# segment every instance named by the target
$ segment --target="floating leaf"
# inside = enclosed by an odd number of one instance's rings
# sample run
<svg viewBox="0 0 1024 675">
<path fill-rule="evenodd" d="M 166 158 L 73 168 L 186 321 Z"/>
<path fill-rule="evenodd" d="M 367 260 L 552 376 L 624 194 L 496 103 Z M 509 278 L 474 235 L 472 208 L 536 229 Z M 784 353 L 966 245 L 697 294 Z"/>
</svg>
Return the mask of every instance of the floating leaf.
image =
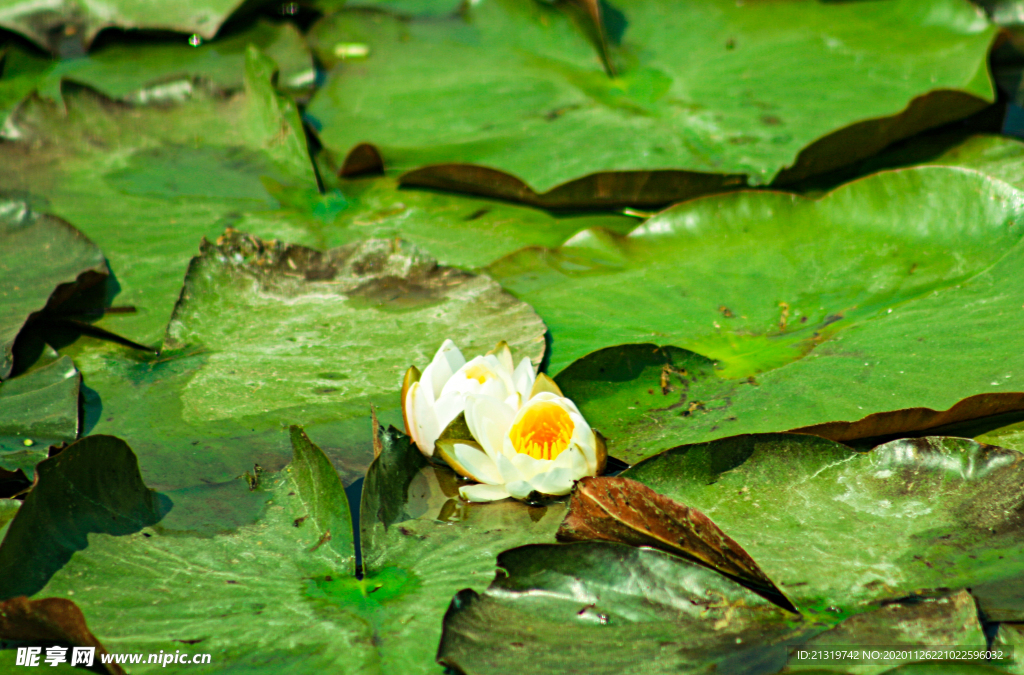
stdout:
<svg viewBox="0 0 1024 675">
<path fill-rule="evenodd" d="M 378 566 L 361 580 L 351 575 L 349 551 L 353 540 L 347 510 L 336 503 L 340 496 L 326 469 L 328 461 L 316 445 L 297 437 L 295 462 L 280 473 L 264 473 L 252 490 L 262 505 L 254 521 L 229 531 L 203 535 L 165 527 L 170 516 L 153 527 L 125 536 L 96 535 L 53 578 L 41 594 L 62 597 L 72 595 L 90 617 L 90 625 L 115 652 L 214 653 L 213 673 L 255 669 L 303 671 L 434 673 L 440 669 L 433 663 L 445 608 L 454 592 L 468 586 L 482 590 L 493 574 L 496 553 L 532 541 L 550 542 L 565 510 L 557 504 L 541 509 L 511 501 L 446 509 L 454 490 L 455 476 L 445 468 L 423 467 L 405 487 L 384 479 L 376 496 L 402 515 L 363 554 Z M 316 522 L 325 515 L 332 522 L 329 542 Z M 143 664 L 132 669 L 145 673 L 160 667 Z M 319 477 L 308 481 L 303 464 Z M 395 434 L 396 448 L 408 440 Z M 320 509 L 334 503 L 338 510 Z"/>
<path fill-rule="evenodd" d="M 75 0 L 62 5 L 57 9 L 40 5 L 29 0 L 6 0 L 0 7 L 0 27 L 19 33 L 44 48 L 59 51 L 61 38 L 71 38 L 87 47 L 101 30 L 109 27 L 174 31 L 189 34 L 194 33 L 206 39 L 212 39 L 222 24 L 240 4 L 240 0 L 174 0 L 162 3 L 159 11 L 155 12 L 150 4 L 136 0 L 116 0 L 110 3 L 95 4 L 86 0 Z"/>
<path fill-rule="evenodd" d="M 13 348 L 15 340 L 27 321 L 44 310 L 58 306 L 79 292 L 104 280 L 109 273 L 103 254 L 97 246 L 78 230 L 59 218 L 34 212 L 22 201 L 0 199 L 0 316 L 0 379 L 7 379 L 14 365 Z M 39 251 L 52 251 L 56 253 L 40 257 Z"/>
<path fill-rule="evenodd" d="M 588 477 L 578 482 L 571 499 L 568 514 L 557 534 L 559 541 L 603 540 L 638 546 L 648 546 L 672 553 L 705 565 L 730 577 L 786 609 L 797 611 L 747 553 L 709 518 L 699 511 L 660 495 L 641 483 L 623 477 Z"/>
<path fill-rule="evenodd" d="M 135 456 L 125 442 L 110 436 L 91 436 L 77 442 L 36 466 L 37 482 L 10 524 L 0 547 L 0 598 L 5 599 L 21 595 L 33 595 L 77 552 L 86 548 L 88 533 L 123 535 L 133 533 L 159 521 L 163 507 L 155 494 L 143 484 Z"/>
<path fill-rule="evenodd" d="M 862 454 L 828 440 L 802 435 L 769 434 L 734 437 L 704 444 L 682 446 L 640 463 L 621 474 L 706 514 L 743 547 L 800 610 L 833 608 L 839 614 L 863 612 L 872 601 L 903 597 L 921 589 L 972 587 L 979 584 L 1020 578 L 1019 556 L 1024 547 L 1024 531 L 1020 526 L 1024 495 L 1020 490 L 1024 461 L 1022 453 L 955 438 L 925 438 L 894 441 Z"/>
<path fill-rule="evenodd" d="M 379 13 L 345 10 L 329 16 L 313 29 L 314 48 L 323 61 L 332 63 L 329 45 L 356 40 L 368 46 L 369 56 L 334 68 L 308 110 L 323 126 L 320 138 L 339 156 L 364 141 L 377 146 L 389 171 L 438 166 L 442 174 L 490 193 L 489 175 L 472 175 L 479 169 L 500 172 L 538 194 L 589 175 L 635 171 L 640 184 L 678 183 L 674 195 L 657 194 L 660 203 L 700 193 L 690 184 L 704 176 L 719 191 L 711 174 L 749 177 L 752 184 L 770 183 L 786 166 L 785 180 L 829 170 L 869 155 L 925 127 L 967 116 L 993 98 L 985 58 L 995 30 L 977 10 L 957 0 L 922 5 L 917 2 L 738 4 L 729 0 L 679 3 L 623 1 L 616 4 L 626 29 L 613 53 L 618 77 L 608 78 L 598 51 L 579 26 L 559 9 L 543 3 L 493 0 L 470 5 L 467 21 L 458 16 L 405 20 Z M 604 204 L 623 198 L 592 188 L 588 197 Z M 685 171 L 686 175 L 651 178 L 650 171 Z M 630 195 L 640 203 L 653 203 L 641 190 Z M 466 174 L 452 167 L 472 165 Z"/>
<path fill-rule="evenodd" d="M 775 673 L 787 662 L 787 644 L 797 644 L 823 628 L 805 623 L 725 577 L 702 566 L 659 551 L 605 542 L 581 542 L 562 546 L 542 545 L 526 546 L 504 552 L 498 558 L 499 574 L 484 594 L 466 589 L 454 598 L 444 620 L 444 631 L 438 653 L 438 661 L 466 675 L 514 673 L 526 662 L 535 673 L 563 672 L 568 662 L 576 671 L 601 675 L 628 672 L 640 662 L 647 673 L 724 672 Z"/>
<path fill-rule="evenodd" d="M 11 469 L 18 467 L 28 469 L 46 456 L 46 447 L 52 443 L 76 440 L 79 430 L 79 395 L 81 376 L 70 357 L 64 356 L 51 363 L 6 381 L 0 384 L 0 467 Z"/>
<path fill-rule="evenodd" d="M 292 426 L 290 432 L 294 456 L 291 466 L 291 475 L 298 489 L 299 496 L 309 515 L 309 519 L 319 532 L 321 541 L 333 549 L 342 562 L 348 559 L 348 573 L 353 574 L 355 570 L 355 551 L 351 535 L 352 520 L 344 488 L 329 459 L 313 444 L 300 427 Z"/>
<path fill-rule="evenodd" d="M 630 461 L 682 443 L 742 433 L 790 429 L 908 408 L 949 409 L 966 396 L 1015 390 L 1014 369 L 1021 355 L 1013 346 L 1024 298 L 1017 290 L 1024 257 L 1020 253 L 1022 194 L 1005 183 L 964 169 L 928 167 L 877 174 L 847 185 L 814 201 L 779 193 L 749 192 L 705 198 L 666 209 L 623 239 L 597 230 L 579 234 L 558 250 L 525 250 L 487 268 L 504 286 L 538 310 L 554 335 L 550 370 L 557 373 L 579 357 L 572 377 L 604 397 L 617 387 L 599 371 L 608 357 L 589 353 L 611 345 L 652 342 L 684 348 L 714 360 L 721 383 L 698 372 L 685 384 L 670 376 L 676 394 L 659 396 L 659 365 L 652 362 L 630 377 L 631 408 L 617 410 L 614 425 L 628 428 L 626 452 L 608 428 L 611 454 Z M 588 409 L 587 392 L 577 393 L 567 382 L 565 391 L 600 429 L 602 417 Z M 985 335 L 984 348 L 971 336 Z"/>
</svg>

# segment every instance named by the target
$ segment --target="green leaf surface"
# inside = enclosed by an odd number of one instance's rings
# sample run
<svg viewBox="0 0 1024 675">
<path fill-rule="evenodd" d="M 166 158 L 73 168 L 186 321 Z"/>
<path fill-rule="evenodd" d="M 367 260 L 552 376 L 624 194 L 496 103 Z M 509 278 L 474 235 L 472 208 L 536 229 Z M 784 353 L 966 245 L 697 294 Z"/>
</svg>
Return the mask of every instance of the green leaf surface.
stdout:
<svg viewBox="0 0 1024 675">
<path fill-rule="evenodd" d="M 514 673 L 526 662 L 534 673 L 563 672 L 568 663 L 577 671 L 599 675 L 625 673 L 681 673 L 702 672 L 775 673 L 787 662 L 786 644 L 798 644 L 821 628 L 777 607 L 734 582 L 702 566 L 659 551 L 604 542 L 584 542 L 557 546 L 533 545 L 506 551 L 498 557 L 499 574 L 484 594 L 464 590 L 455 597 L 446 616 L 438 659 L 466 675 Z"/>
<path fill-rule="evenodd" d="M 37 464 L 37 482 L 10 524 L 0 547 L 0 598 L 5 599 L 20 595 L 33 595 L 45 586 L 51 575 L 63 566 L 76 552 L 87 548 L 87 534 L 128 535 L 157 522 L 165 509 L 155 493 L 143 484 L 135 456 L 124 442 L 112 436 L 91 436 L 74 443 L 57 455 Z"/>
<path fill-rule="evenodd" d="M 52 579 L 39 595 L 73 597 L 88 617 L 90 627 L 111 651 L 215 653 L 212 672 L 320 672 L 324 667 L 352 673 L 440 673 L 442 669 L 433 663 L 445 608 L 454 592 L 468 586 L 482 590 L 493 574 L 496 553 L 534 540 L 551 542 L 565 509 L 559 504 L 537 509 L 514 501 L 445 509 L 455 493 L 455 477 L 448 469 L 426 467 L 396 494 L 387 488 L 378 496 L 398 506 L 402 515 L 366 555 L 382 563 L 378 570 L 362 579 L 351 577 L 350 561 L 325 541 L 309 505 L 336 502 L 336 490 L 329 480 L 300 479 L 303 464 L 326 468 L 327 459 L 313 443 L 296 442 L 294 463 L 278 474 L 264 474 L 253 491 L 262 504 L 257 519 L 232 531 L 202 536 L 165 526 L 179 504 L 158 525 L 128 536 L 95 536 Z M 351 527 L 347 535 L 339 528 L 330 541 L 351 547 Z M 143 663 L 131 672 L 155 672 L 159 666 Z M 347 511 L 334 514 L 334 524 L 345 524 Z"/>
<path fill-rule="evenodd" d="M 622 238 L 597 230 L 578 234 L 557 250 L 526 250 L 490 265 L 488 271 L 543 316 L 553 335 L 551 373 L 583 357 L 562 380 L 588 420 L 609 436 L 611 453 L 630 461 L 682 443 L 741 433 L 786 430 L 829 421 L 856 420 L 872 413 L 915 407 L 945 410 L 969 395 L 1013 391 L 1023 363 L 1014 344 L 1024 300 L 1017 283 L 1024 260 L 1020 249 L 1022 194 L 1005 183 L 965 169 L 928 167 L 880 173 L 848 184 L 816 200 L 769 192 L 746 192 L 705 198 L 671 207 Z M 661 364 L 639 355 L 635 372 L 600 373 L 610 355 L 595 351 L 607 346 L 651 342 L 683 348 L 716 362 L 717 381 L 699 356 L 672 356 L 698 365 L 668 366 L 694 369 L 685 383 L 672 376 L 672 393 L 662 394 Z"/>
<path fill-rule="evenodd" d="M 66 300 L 76 291 L 102 281 L 108 272 L 103 254 L 97 246 L 79 230 L 59 218 L 32 211 L 24 200 L 0 199 L 0 379 L 7 379 L 14 367 L 13 344 L 28 320 L 48 307 L 52 308 Z M 38 252 L 51 252 L 45 256 Z"/>
<path fill-rule="evenodd" d="M 1020 526 L 1024 456 L 1016 451 L 981 445 L 966 439 L 936 437 L 894 441 L 862 454 L 828 440 L 811 436 L 770 434 L 740 436 L 704 444 L 683 446 L 642 462 L 621 474 L 704 513 L 737 541 L 798 607 L 852 614 L 864 611 L 873 601 L 904 596 L 926 588 L 958 588 L 1020 578 L 1024 536 Z"/>
<path fill-rule="evenodd" d="M 298 488 L 300 498 L 321 538 L 337 555 L 341 561 L 348 560 L 348 574 L 355 574 L 355 550 L 352 534 L 352 521 L 347 497 L 343 486 L 329 459 L 309 439 L 299 426 L 291 426 L 290 433 L 294 457 L 291 467 L 292 478 Z"/>
<path fill-rule="evenodd" d="M 115 0 L 111 2 L 98 2 L 94 0 L 75 0 L 55 5 L 47 5 L 29 0 L 3 0 L 0 4 L 0 27 L 21 34 L 42 47 L 57 51 L 61 37 L 79 40 L 87 47 L 101 29 L 108 28 L 164 30 L 185 33 L 194 33 L 207 39 L 213 38 L 224 21 L 241 4 L 240 0 L 172 0 L 161 3 L 159 11 L 155 11 L 152 3 L 141 0 Z"/>
<path fill-rule="evenodd" d="M 834 627 L 810 639 L 802 649 L 827 651 L 857 648 L 861 652 L 865 647 L 882 652 L 884 663 L 843 662 L 842 658 L 833 661 L 833 666 L 853 675 L 875 675 L 891 670 L 895 662 L 910 662 L 921 659 L 909 658 L 885 658 L 884 651 L 895 656 L 906 650 L 943 646 L 973 647 L 982 652 L 986 651 L 987 641 L 978 618 L 977 609 L 970 593 L 963 591 L 943 597 L 914 597 L 902 603 L 891 603 L 869 612 L 850 617 Z M 789 670 L 800 672 L 802 668 L 795 668 L 791 660 Z"/>
<path fill-rule="evenodd" d="M 23 467 L 27 472 L 39 459 L 45 459 L 47 446 L 53 443 L 76 440 L 79 429 L 79 395 L 81 376 L 70 357 L 64 356 L 51 363 L 0 383 L 0 467 L 10 470 Z"/>
<path fill-rule="evenodd" d="M 326 14 L 332 13 L 345 8 L 367 8 L 387 12 L 401 16 L 434 17 L 455 15 L 463 4 L 462 0 L 314 0 L 313 4 L 317 9 Z"/>
<path fill-rule="evenodd" d="M 46 98 L 62 103 L 61 84 L 69 82 L 87 86 L 111 98 L 137 104 L 169 104 L 189 99 L 195 88 L 208 88 L 219 93 L 237 91 L 244 85 L 247 44 L 253 44 L 277 64 L 279 72 L 278 82 L 283 87 L 302 88 L 295 83 L 312 82 L 313 68 L 310 52 L 297 29 L 290 23 L 276 25 L 265 21 L 259 21 L 243 31 L 215 41 L 192 46 L 184 35 L 170 41 L 148 43 L 114 42 L 101 47 L 84 56 L 50 62 L 12 46 L 0 85 L 0 122 L 35 88 Z"/>
<path fill-rule="evenodd" d="M 1012 648 L 1014 652 L 1014 658 L 1005 671 L 1017 675 L 1024 672 L 1024 636 L 1024 624 L 1001 623 L 992 645 L 993 650 Z"/>
<path fill-rule="evenodd" d="M 413 481 L 429 463 L 409 437 L 392 427 L 379 433 L 381 451 L 368 468 L 362 490 L 360 506 L 360 533 L 362 545 L 369 555 L 363 554 L 363 569 L 366 574 L 383 570 L 383 560 L 378 558 L 387 551 L 386 541 L 388 528 L 401 520 L 407 519 L 404 509 L 409 487 Z"/>
<path fill-rule="evenodd" d="M 677 171 L 748 176 L 752 184 L 770 183 L 785 167 L 801 164 L 790 176 L 826 170 L 854 161 L 926 126 L 968 114 L 993 97 L 984 59 L 995 30 L 975 8 L 960 0 L 923 3 L 907 0 L 878 3 L 737 3 L 727 0 L 678 3 L 625 1 L 615 4 L 626 26 L 614 51 L 619 75 L 610 79 L 586 33 L 558 8 L 542 3 L 489 0 L 469 6 L 468 20 L 458 16 L 407 21 L 376 12 L 353 10 L 330 15 L 312 30 L 314 48 L 325 63 L 336 63 L 333 45 L 357 42 L 369 46 L 369 56 L 335 66 L 308 110 L 323 125 L 322 140 L 340 155 L 363 141 L 378 146 L 388 169 L 407 170 L 429 165 L 473 164 L 517 177 L 538 193 L 597 172 Z M 845 128 L 843 133 L 797 160 L 809 144 Z M 488 189 L 486 176 L 477 189 Z"/>
</svg>

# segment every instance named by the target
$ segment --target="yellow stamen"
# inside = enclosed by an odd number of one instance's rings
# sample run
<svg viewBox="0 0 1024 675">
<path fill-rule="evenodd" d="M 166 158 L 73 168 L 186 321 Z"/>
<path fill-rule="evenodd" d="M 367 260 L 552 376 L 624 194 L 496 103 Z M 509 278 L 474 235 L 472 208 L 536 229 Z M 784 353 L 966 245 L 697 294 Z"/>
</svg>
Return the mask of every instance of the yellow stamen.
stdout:
<svg viewBox="0 0 1024 675">
<path fill-rule="evenodd" d="M 510 438 L 515 449 L 519 453 L 528 455 L 537 459 L 553 460 L 568 448 L 574 428 L 574 424 L 566 411 L 557 404 L 549 402 L 537 402 L 530 406 L 510 431 Z"/>
<path fill-rule="evenodd" d="M 480 384 L 484 384 L 490 375 L 490 371 L 479 365 L 475 365 L 463 371 L 467 379 L 476 379 Z"/>
</svg>

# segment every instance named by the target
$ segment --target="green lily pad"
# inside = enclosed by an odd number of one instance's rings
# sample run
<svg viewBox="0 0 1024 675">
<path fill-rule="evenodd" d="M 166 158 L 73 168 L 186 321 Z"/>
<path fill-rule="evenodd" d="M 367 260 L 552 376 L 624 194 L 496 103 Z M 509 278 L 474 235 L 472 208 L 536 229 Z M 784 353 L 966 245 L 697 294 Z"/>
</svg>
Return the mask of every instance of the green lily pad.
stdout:
<svg viewBox="0 0 1024 675">
<path fill-rule="evenodd" d="M 804 660 L 801 667 L 796 667 L 792 659 L 788 665 L 789 670 L 798 672 L 808 667 L 814 668 L 824 665 L 841 668 L 852 675 L 876 675 L 892 669 L 895 664 L 924 660 L 914 656 L 915 648 L 925 651 L 940 646 L 965 649 L 972 646 L 979 652 L 986 652 L 986 638 L 979 621 L 974 600 L 966 590 L 943 597 L 914 597 L 905 602 L 890 603 L 873 611 L 850 617 L 831 629 L 812 638 L 800 648 L 813 652 L 857 651 L 858 653 L 878 651 L 881 658 L 848 658 L 824 659 L 825 663 Z"/>
<path fill-rule="evenodd" d="M 61 81 L 69 81 L 88 86 L 112 98 L 135 103 L 158 103 L 179 102 L 191 96 L 195 85 L 207 85 L 218 91 L 236 91 L 243 88 L 246 71 L 246 51 L 249 44 L 254 45 L 277 65 L 279 84 L 284 87 L 305 77 L 312 84 L 312 65 L 311 55 L 296 27 L 289 23 L 275 24 L 261 20 L 245 31 L 193 47 L 184 35 L 172 42 L 143 44 L 113 43 L 96 50 L 83 57 L 58 61 L 46 73 L 39 85 L 40 94 L 61 102 Z"/>
<path fill-rule="evenodd" d="M 51 575 L 71 559 L 74 553 L 87 548 L 87 534 L 126 535 L 158 522 L 164 508 L 157 495 L 143 484 L 134 455 L 122 440 L 108 436 L 91 436 L 75 443 L 37 466 L 37 482 L 10 523 L 0 547 L 0 599 L 36 594 L 47 582 Z"/>
<path fill-rule="evenodd" d="M 397 240 L 370 240 L 323 252 L 228 231 L 215 243 L 206 243 L 191 264 L 160 355 L 100 349 L 85 341 L 74 350 L 87 384 L 100 394 L 102 407 L 92 433 L 121 432 L 138 452 L 146 481 L 164 490 L 228 482 L 257 463 L 271 472 L 284 466 L 291 449 L 281 428 L 302 423 L 310 437 L 325 449 L 347 485 L 362 475 L 371 459 L 370 406 L 375 403 L 384 424 L 402 424 L 399 396 L 402 374 L 412 364 L 427 364 L 445 338 L 453 339 L 466 354 L 484 353 L 504 338 L 516 353 L 539 362 L 544 352 L 544 325 L 528 306 L 514 299 L 489 278 L 438 266 L 433 259 Z"/>
<path fill-rule="evenodd" d="M 46 458 L 47 448 L 50 444 L 76 440 L 79 429 L 79 395 L 81 376 L 70 357 L 63 356 L 53 362 L 0 384 L 0 468 L 11 470 L 22 468 L 27 471 L 39 461 Z"/>
<path fill-rule="evenodd" d="M 1024 672 L 1024 638 L 1024 624 L 1001 623 L 998 627 L 998 631 L 992 643 L 992 649 L 996 651 L 1002 649 L 1007 652 L 1010 647 L 1014 652 L 1014 658 L 1005 671 L 1017 675 Z"/>
<path fill-rule="evenodd" d="M 1024 456 L 1016 451 L 986 446 L 964 439 L 934 437 L 894 441 L 862 454 L 834 442 L 812 436 L 770 434 L 740 436 L 704 444 L 683 446 L 642 462 L 621 474 L 704 513 L 738 542 L 798 607 L 847 615 L 865 611 L 873 601 L 906 596 L 924 588 L 958 588 L 1020 577 L 1024 537 L 1019 524 Z"/>
<path fill-rule="evenodd" d="M 634 397 L 610 425 L 588 410 L 590 394 L 565 383 L 591 425 L 628 429 L 622 451 L 608 428 L 613 453 L 630 461 L 679 444 L 742 433 L 784 430 L 840 420 L 857 420 L 872 413 L 916 407 L 945 410 L 969 395 L 1013 391 L 1022 363 L 1014 342 L 1024 296 L 1016 291 L 1024 258 L 1020 251 L 1022 195 L 1014 187 L 971 170 L 925 167 L 877 174 L 844 186 L 815 201 L 779 193 L 745 192 L 682 203 L 655 216 L 624 238 L 597 230 L 577 234 L 558 250 L 525 250 L 487 267 L 492 276 L 542 314 L 554 337 L 549 371 L 557 373 L 574 361 L 572 380 L 590 382 L 596 396 Z M 632 374 L 628 385 L 600 373 L 603 346 L 651 342 L 683 348 L 714 361 L 719 381 L 701 374 L 693 392 L 677 381 L 672 396 L 660 394 L 660 364 Z M 987 336 L 983 347 L 970 336 Z"/>
<path fill-rule="evenodd" d="M 0 182 L 4 188 L 43 203 L 45 209 L 74 223 L 106 252 L 121 287 L 115 304 L 135 307 L 138 312 L 109 315 L 96 324 L 142 343 L 154 344 L 162 337 L 188 263 L 203 236 L 214 237 L 224 230 L 218 219 L 247 209 L 279 208 L 272 191 L 285 186 L 316 191 L 316 180 L 295 104 L 278 96 L 270 82 L 275 66 L 254 51 L 247 54 L 245 90 L 225 100 L 197 90 L 194 97 L 179 107 L 116 108 L 86 90 L 65 96 L 67 112 L 37 98 L 27 100 L 11 123 L 21 140 L 0 145 Z"/>
<path fill-rule="evenodd" d="M 294 462 L 280 473 L 264 473 L 252 491 L 263 503 L 256 522 L 211 537 L 163 530 L 160 524 L 126 536 L 93 535 L 38 595 L 74 598 L 85 614 L 93 631 L 111 651 L 215 653 L 211 672 L 321 672 L 325 667 L 346 672 L 441 673 L 434 661 L 444 611 L 453 593 L 466 586 L 481 590 L 493 575 L 496 552 L 532 541 L 552 542 L 565 508 L 538 509 L 516 502 L 462 506 L 455 515 L 436 520 L 453 493 L 454 475 L 445 468 L 424 467 L 402 491 L 383 490 L 378 497 L 398 506 L 402 515 L 365 555 L 382 565 L 361 580 L 352 576 L 346 551 L 352 544 L 351 529 L 332 528 L 329 542 L 316 524 L 316 504 L 340 507 L 330 518 L 338 525 L 348 522 L 347 509 L 336 502 L 340 495 L 323 469 L 328 461 L 318 448 L 296 436 Z M 132 672 L 153 672 L 161 666 L 143 663 L 133 667 Z M 309 472 L 321 477 L 310 482 L 297 476 Z"/>
<path fill-rule="evenodd" d="M 102 252 L 93 242 L 74 227 L 58 218 L 33 212 L 23 200 L 0 200 L 0 320 L 0 379 L 7 379 L 14 367 L 13 344 L 28 320 L 47 308 L 54 308 L 78 292 L 104 280 L 109 272 Z"/>
<path fill-rule="evenodd" d="M 366 141 L 378 147 L 389 170 L 403 171 L 430 165 L 437 179 L 509 195 L 503 184 L 520 179 L 534 195 L 592 174 L 633 172 L 658 193 L 653 200 L 627 178 L 611 177 L 590 187 L 588 202 L 662 203 L 748 181 L 757 185 L 772 182 L 786 167 L 785 180 L 825 171 L 873 154 L 892 142 L 924 128 L 970 114 L 993 98 L 985 58 L 995 30 L 976 9 L 956 0 L 922 5 L 918 2 L 738 4 L 729 0 L 679 3 L 624 1 L 615 4 L 626 26 L 613 51 L 618 75 L 610 79 L 587 33 L 557 8 L 543 3 L 490 0 L 470 5 L 467 16 L 402 20 L 384 13 L 353 10 L 330 15 L 312 30 L 314 48 L 325 63 L 337 61 L 330 46 L 357 42 L 368 46 L 368 56 L 336 66 L 309 106 L 309 114 L 323 125 L 321 140 L 340 155 Z M 650 173 L 671 170 L 685 174 L 652 178 Z M 482 167 L 454 172 L 452 165 Z M 709 175 L 736 177 L 729 184 Z"/>
<path fill-rule="evenodd" d="M 77 0 L 55 6 L 46 6 L 27 0 L 4 0 L 0 5 L 0 27 L 21 34 L 44 48 L 56 51 L 61 37 L 77 37 L 86 48 L 103 28 L 164 30 L 190 34 L 194 33 L 206 39 L 213 38 L 223 23 L 241 4 L 240 0 L 176 0 L 162 3 L 156 12 L 150 3 L 134 0 L 118 0 L 108 3 L 96 3 L 89 0 Z"/>
<path fill-rule="evenodd" d="M 331 187 L 324 195 L 295 191 L 274 192 L 283 206 L 278 210 L 247 213 L 224 219 L 226 225 L 267 238 L 283 238 L 314 247 L 325 248 L 368 238 L 401 238 L 430 253 L 440 263 L 468 269 L 477 269 L 526 246 L 556 246 L 581 230 L 598 226 L 624 235 L 637 225 L 636 218 L 614 214 L 557 214 L 496 200 L 448 194 L 434 191 L 400 188 L 396 179 L 384 177 L 337 180 L 328 175 L 324 182 Z"/>
<path fill-rule="evenodd" d="M 630 672 L 641 662 L 646 673 L 734 672 L 771 673 L 778 671 L 787 661 L 787 644 L 798 644 L 823 628 L 786 612 L 716 572 L 660 551 L 605 542 L 583 542 L 564 545 L 531 545 L 504 552 L 497 558 L 500 571 L 483 595 L 469 589 L 456 595 L 445 617 L 444 632 L 438 654 L 439 661 L 466 675 L 478 675 L 517 672 L 525 662 L 534 673 L 562 673 L 568 663 L 577 671 L 599 675 Z"/>
</svg>

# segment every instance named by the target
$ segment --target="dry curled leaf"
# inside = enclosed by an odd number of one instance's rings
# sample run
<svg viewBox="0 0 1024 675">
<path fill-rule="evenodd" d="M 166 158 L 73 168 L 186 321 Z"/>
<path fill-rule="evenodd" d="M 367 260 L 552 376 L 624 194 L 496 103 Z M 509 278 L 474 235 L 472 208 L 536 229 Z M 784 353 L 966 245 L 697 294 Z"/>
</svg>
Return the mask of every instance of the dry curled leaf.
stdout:
<svg viewBox="0 0 1024 675">
<path fill-rule="evenodd" d="M 570 501 L 569 512 L 555 536 L 561 541 L 602 540 L 638 546 L 647 546 L 688 558 L 725 574 L 786 609 L 796 612 L 795 608 L 740 545 L 723 532 L 713 521 L 701 512 L 661 495 L 639 482 L 623 477 L 587 477 L 578 483 Z"/>
<path fill-rule="evenodd" d="M 83 647 L 94 647 L 96 651 L 94 663 L 101 663 L 100 655 L 108 653 L 101 643 L 89 630 L 82 612 L 73 601 L 61 598 L 45 598 L 31 601 L 23 595 L 0 602 L 0 639 L 36 642 L 51 642 Z M 110 675 L 125 675 L 125 671 L 116 663 L 103 664 Z"/>
</svg>

